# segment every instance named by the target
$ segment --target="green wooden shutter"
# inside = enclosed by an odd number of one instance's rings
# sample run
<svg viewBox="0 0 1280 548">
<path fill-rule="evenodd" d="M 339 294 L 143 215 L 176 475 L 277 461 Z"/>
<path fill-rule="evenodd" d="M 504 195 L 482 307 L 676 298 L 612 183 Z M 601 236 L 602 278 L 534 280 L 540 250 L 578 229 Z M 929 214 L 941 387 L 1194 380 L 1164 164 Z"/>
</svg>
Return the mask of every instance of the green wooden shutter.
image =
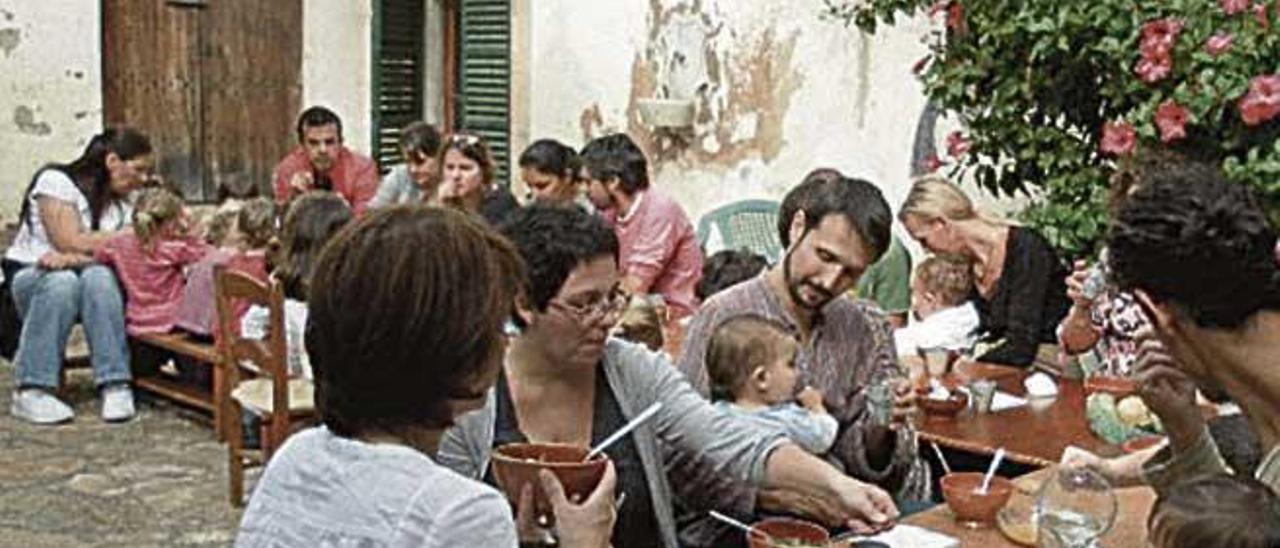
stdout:
<svg viewBox="0 0 1280 548">
<path fill-rule="evenodd" d="M 489 144 L 497 164 L 496 181 L 508 185 L 510 169 L 510 128 L 509 105 L 511 72 L 510 49 L 510 0 L 461 0 L 459 12 L 459 48 L 457 110 L 457 127 L 482 136 Z"/>
<path fill-rule="evenodd" d="M 373 47 L 373 154 L 384 172 L 403 161 L 399 150 L 399 140 L 402 128 L 411 122 L 423 119 L 424 43 L 424 0 L 376 0 Z"/>
</svg>

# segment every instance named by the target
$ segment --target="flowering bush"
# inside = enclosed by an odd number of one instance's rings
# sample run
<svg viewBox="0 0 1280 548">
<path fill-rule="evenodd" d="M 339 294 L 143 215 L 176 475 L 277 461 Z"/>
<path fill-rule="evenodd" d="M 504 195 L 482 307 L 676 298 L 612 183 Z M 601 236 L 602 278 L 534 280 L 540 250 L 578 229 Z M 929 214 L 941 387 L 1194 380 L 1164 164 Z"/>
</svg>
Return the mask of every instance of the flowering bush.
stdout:
<svg viewBox="0 0 1280 548">
<path fill-rule="evenodd" d="M 1014 194 L 1035 187 L 1042 191 L 1022 216 L 1071 255 L 1089 250 L 1104 228 L 1109 175 L 1143 149 L 1163 146 L 1220 161 L 1229 178 L 1258 187 L 1276 212 L 1280 194 L 1280 0 L 826 0 L 828 12 L 871 32 L 901 16 L 924 14 L 936 20 L 928 56 L 914 65 L 932 102 L 961 120 L 965 132 L 947 136 L 947 155 L 932 164 L 954 176 L 969 175 L 992 193 Z"/>
</svg>

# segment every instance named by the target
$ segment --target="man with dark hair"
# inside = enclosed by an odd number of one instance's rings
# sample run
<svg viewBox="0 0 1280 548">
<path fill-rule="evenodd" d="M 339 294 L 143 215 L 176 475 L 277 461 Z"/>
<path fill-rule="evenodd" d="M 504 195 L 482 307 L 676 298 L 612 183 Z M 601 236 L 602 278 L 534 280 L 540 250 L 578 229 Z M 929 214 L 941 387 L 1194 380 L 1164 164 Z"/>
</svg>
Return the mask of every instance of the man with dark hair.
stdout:
<svg viewBox="0 0 1280 548">
<path fill-rule="evenodd" d="M 845 177 L 835 170 L 823 169 L 810 173 L 801 184 L 788 193 L 781 206 L 779 230 L 786 251 L 782 260 L 762 275 L 728 289 L 707 300 L 689 327 L 679 365 L 694 387 L 707 396 L 709 385 L 704 356 L 712 333 L 725 320 L 743 314 L 754 314 L 781 322 L 800 338 L 796 362 L 801 374 L 798 386 L 812 386 L 825 394 L 825 404 L 840 426 L 838 437 L 827 458 L 841 464 L 848 474 L 895 492 L 899 500 L 927 500 L 930 480 L 908 428 L 891 430 L 887 424 L 877 424 L 867 412 L 867 386 L 889 378 L 898 396 L 895 418 L 903 418 L 913 410 L 914 396 L 899 372 L 892 337 L 883 314 L 866 302 L 848 299 L 844 295 L 889 246 L 892 213 L 878 189 L 867 181 Z M 696 474 L 691 468 L 677 473 Z"/>
<path fill-rule="evenodd" d="M 414 121 L 402 128 L 399 143 L 403 163 L 393 167 L 383 178 L 374 197 L 368 207 L 372 209 L 392 205 L 421 202 L 434 195 L 440 182 L 440 172 L 437 156 L 441 147 L 441 136 L 438 130 L 432 125 L 422 121 Z"/>
<path fill-rule="evenodd" d="M 693 292 L 701 274 L 703 259 L 693 226 L 683 208 L 669 197 L 650 187 L 647 160 L 639 148 L 626 134 L 612 134 L 592 141 L 583 148 L 581 158 L 588 185 L 588 197 L 596 209 L 601 211 L 616 231 L 620 244 L 620 265 L 624 278 L 622 283 L 625 290 L 633 294 L 655 293 L 661 295 L 676 318 L 685 317 L 696 311 L 699 302 Z"/>
<path fill-rule="evenodd" d="M 296 128 L 299 147 L 287 155 L 274 169 L 273 186 L 277 203 L 283 206 L 297 195 L 313 190 L 329 190 L 343 197 L 357 214 L 362 213 L 378 189 L 378 170 L 374 160 L 343 145 L 342 122 L 334 112 L 322 106 L 313 106 L 304 111 L 299 117 Z"/>
<path fill-rule="evenodd" d="M 1244 185 L 1227 181 L 1218 167 L 1189 163 L 1158 169 L 1119 207 L 1109 238 L 1110 266 L 1118 288 L 1133 293 L 1153 329 L 1140 340 L 1135 376 L 1146 405 L 1160 417 L 1170 443 L 1143 461 L 1139 474 L 1129 468 L 1113 473 L 1121 482 L 1144 481 L 1162 492 L 1180 483 L 1227 470 L 1196 402 L 1195 389 L 1201 386 L 1207 394 L 1224 392 L 1240 405 L 1260 439 L 1265 456 L 1254 474 L 1274 489 L 1280 486 L 1280 370 L 1276 365 L 1280 350 L 1280 270 L 1274 258 L 1277 233 L 1254 194 Z M 1106 470 L 1119 470 L 1117 466 L 1076 450 L 1069 459 Z"/>
</svg>

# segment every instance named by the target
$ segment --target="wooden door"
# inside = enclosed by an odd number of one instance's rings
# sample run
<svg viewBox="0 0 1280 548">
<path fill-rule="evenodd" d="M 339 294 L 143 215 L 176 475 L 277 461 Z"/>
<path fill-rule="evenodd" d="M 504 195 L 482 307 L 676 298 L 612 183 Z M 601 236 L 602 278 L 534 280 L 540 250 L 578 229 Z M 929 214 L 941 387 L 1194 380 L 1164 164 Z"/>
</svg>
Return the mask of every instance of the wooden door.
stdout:
<svg viewBox="0 0 1280 548">
<path fill-rule="evenodd" d="M 276 162 L 296 143 L 292 127 L 301 103 L 302 0 L 103 0 L 103 63 L 105 119 L 109 123 L 127 123 L 143 130 L 153 139 L 159 172 L 182 188 L 190 201 L 205 201 L 214 198 L 218 184 L 230 178 L 248 178 L 266 194 L 270 193 L 270 174 Z"/>
<path fill-rule="evenodd" d="M 103 73 L 105 121 L 108 125 L 127 124 L 139 128 L 151 138 L 155 152 L 157 171 L 169 180 L 178 183 L 190 199 L 203 196 L 202 123 L 200 51 L 199 44 L 200 11 L 195 9 L 174 7 L 161 0 L 104 0 L 102 7 L 103 25 Z"/>
</svg>

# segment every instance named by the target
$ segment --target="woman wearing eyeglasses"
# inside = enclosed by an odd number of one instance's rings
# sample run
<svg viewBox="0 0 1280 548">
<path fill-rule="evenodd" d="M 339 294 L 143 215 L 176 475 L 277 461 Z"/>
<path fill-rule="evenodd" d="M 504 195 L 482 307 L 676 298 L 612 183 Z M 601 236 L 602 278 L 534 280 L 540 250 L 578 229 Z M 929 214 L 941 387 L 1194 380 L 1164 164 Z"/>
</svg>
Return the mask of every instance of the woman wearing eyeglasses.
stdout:
<svg viewBox="0 0 1280 548">
<path fill-rule="evenodd" d="M 606 450 L 615 466 L 619 491 L 627 496 L 619 509 L 612 539 L 614 548 L 678 546 L 673 508 L 678 495 L 683 507 L 751 513 L 754 500 L 723 504 L 714 497 L 729 490 L 714 487 L 749 482 L 752 486 L 782 489 L 817 502 L 841 523 L 865 532 L 889 527 L 898 513 L 887 493 L 848 477 L 787 441 L 781 433 L 765 431 L 736 417 L 721 414 L 695 392 L 663 355 L 607 335 L 626 299 L 620 289 L 617 237 L 603 221 L 579 209 L 536 203 L 513 214 L 501 231 L 513 242 L 530 270 L 514 307 L 520 333 L 512 338 L 497 384 L 482 410 L 460 417 L 441 442 L 438 461 L 463 475 L 492 482 L 490 456 L 494 448 L 513 442 L 555 443 L 594 446 L 655 402 L 664 404 L 655 416 Z M 664 466 L 678 460 L 706 464 L 707 482 L 696 492 L 689 485 L 670 485 Z"/>
<path fill-rule="evenodd" d="M 437 197 L 441 203 L 481 216 L 492 225 L 498 225 L 513 211 L 519 208 L 519 204 L 507 188 L 493 182 L 494 162 L 488 146 L 480 136 L 467 133 L 454 133 L 447 138 L 440 152 L 441 185 Z"/>
</svg>

